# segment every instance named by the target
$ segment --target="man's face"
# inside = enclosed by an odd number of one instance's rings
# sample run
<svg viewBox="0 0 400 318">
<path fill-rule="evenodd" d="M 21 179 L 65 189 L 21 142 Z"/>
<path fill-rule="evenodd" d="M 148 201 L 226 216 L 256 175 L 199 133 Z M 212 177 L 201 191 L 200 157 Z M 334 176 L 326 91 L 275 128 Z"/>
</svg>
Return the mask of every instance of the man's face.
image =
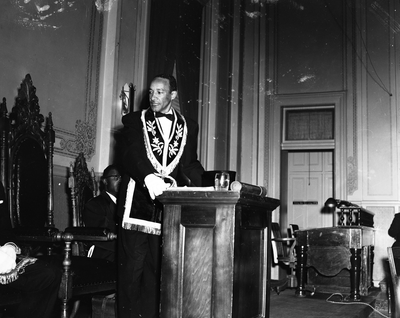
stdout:
<svg viewBox="0 0 400 318">
<path fill-rule="evenodd" d="M 107 175 L 103 177 L 104 179 L 105 190 L 110 193 L 116 196 L 118 192 L 121 180 L 121 176 L 118 170 L 114 169 L 111 169 Z"/>
<path fill-rule="evenodd" d="M 176 91 L 170 92 L 169 80 L 161 78 L 157 78 L 152 81 L 150 86 L 149 95 L 149 99 L 151 108 L 153 112 L 157 112 L 166 113 L 170 110 L 172 104 L 172 100 L 176 97 L 177 93 Z"/>
</svg>

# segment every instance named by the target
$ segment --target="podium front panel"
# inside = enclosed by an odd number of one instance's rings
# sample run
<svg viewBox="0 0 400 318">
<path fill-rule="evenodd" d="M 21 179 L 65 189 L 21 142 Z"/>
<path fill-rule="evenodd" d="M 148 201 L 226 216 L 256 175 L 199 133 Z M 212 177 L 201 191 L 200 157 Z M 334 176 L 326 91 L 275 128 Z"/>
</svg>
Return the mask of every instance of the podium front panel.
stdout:
<svg viewBox="0 0 400 318">
<path fill-rule="evenodd" d="M 234 192 L 224 192 L 168 191 L 158 198 L 164 204 L 163 227 L 163 247 L 161 297 L 161 318 L 174 317 L 268 317 L 269 309 L 269 294 L 270 260 L 268 256 L 270 234 L 268 228 L 271 221 L 271 213 L 279 204 L 279 200 L 249 196 Z"/>
</svg>

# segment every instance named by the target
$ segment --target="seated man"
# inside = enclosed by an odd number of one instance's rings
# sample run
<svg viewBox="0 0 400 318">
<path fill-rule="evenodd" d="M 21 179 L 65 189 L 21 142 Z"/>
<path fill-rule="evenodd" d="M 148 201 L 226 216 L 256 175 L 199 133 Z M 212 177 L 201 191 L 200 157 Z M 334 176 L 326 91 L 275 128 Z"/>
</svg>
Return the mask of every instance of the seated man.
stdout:
<svg viewBox="0 0 400 318">
<path fill-rule="evenodd" d="M 103 171 L 103 175 L 101 179 L 104 188 L 99 195 L 87 202 L 82 215 L 85 225 L 89 227 L 99 227 L 106 228 L 115 233 L 117 228 L 116 213 L 117 195 L 121 179 L 121 176 L 118 169 L 115 165 L 110 165 Z M 91 257 L 107 259 L 111 261 L 115 261 L 116 240 L 112 241 L 106 242 L 94 242 L 94 249 Z"/>
<path fill-rule="evenodd" d="M 34 263 L 26 266 L 23 273 L 14 281 L 4 285 L 0 285 L 0 293 L 6 293 L 8 289 L 21 291 L 23 294 L 22 299 L 17 308 L 15 314 L 14 318 L 24 318 L 29 317 L 36 318 L 50 318 L 59 316 L 61 309 L 56 306 L 62 273 L 62 265 L 59 258 L 48 258 L 44 259 L 38 258 Z M 3 246 L 7 243 L 17 241 L 12 231 L 11 222 L 8 212 L 3 184 L 0 181 L 0 245 Z M 14 244 L 6 244 L 9 246 L 15 246 L 15 250 L 20 249 Z"/>
</svg>

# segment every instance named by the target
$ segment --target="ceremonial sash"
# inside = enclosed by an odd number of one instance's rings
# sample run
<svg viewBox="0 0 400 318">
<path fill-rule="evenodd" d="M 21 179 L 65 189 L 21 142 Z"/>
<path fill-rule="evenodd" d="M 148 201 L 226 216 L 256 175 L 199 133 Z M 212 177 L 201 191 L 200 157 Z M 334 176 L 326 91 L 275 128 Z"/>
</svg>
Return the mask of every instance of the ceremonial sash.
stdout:
<svg viewBox="0 0 400 318">
<path fill-rule="evenodd" d="M 177 166 L 183 153 L 187 138 L 187 126 L 184 117 L 179 114 L 173 109 L 174 119 L 172 122 L 171 133 L 167 139 L 164 138 L 159 124 L 150 108 L 142 111 L 141 118 L 143 126 L 143 134 L 147 157 L 157 172 L 156 175 L 165 178 L 172 179 L 169 175 Z M 130 215 L 133 197 L 136 183 L 133 179 L 130 179 L 127 189 L 126 198 L 124 205 L 124 211 L 122 227 L 128 230 L 134 230 L 150 234 L 161 235 L 161 224 L 159 223 L 131 217 Z"/>
</svg>

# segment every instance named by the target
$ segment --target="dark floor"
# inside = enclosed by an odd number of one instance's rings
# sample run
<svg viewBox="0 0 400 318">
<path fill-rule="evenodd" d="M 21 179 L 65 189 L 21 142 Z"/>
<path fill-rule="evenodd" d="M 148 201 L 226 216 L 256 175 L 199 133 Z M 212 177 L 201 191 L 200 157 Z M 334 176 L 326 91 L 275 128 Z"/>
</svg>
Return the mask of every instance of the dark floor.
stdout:
<svg viewBox="0 0 400 318">
<path fill-rule="evenodd" d="M 378 289 L 371 291 L 369 296 L 363 296 L 360 302 L 341 301 L 339 296 L 329 294 L 317 293 L 313 296 L 308 296 L 305 298 L 296 298 L 294 289 L 286 289 L 278 295 L 274 292 L 271 292 L 270 305 L 270 318 L 339 318 L 381 318 L 390 317 L 388 310 L 388 304 L 386 294 L 381 293 Z M 91 302 L 86 300 L 82 302 L 76 318 L 91 318 Z"/>
<path fill-rule="evenodd" d="M 377 289 L 372 291 L 369 296 L 363 296 L 360 302 L 341 301 L 339 296 L 329 294 L 317 293 L 313 296 L 308 296 L 305 298 L 296 298 L 294 289 L 286 289 L 278 295 L 274 292 L 271 292 L 270 307 L 270 318 L 296 318 L 294 317 L 304 318 L 379 318 L 391 317 L 388 311 L 388 303 L 386 295 Z M 74 318 L 92 318 L 91 313 L 91 304 L 90 300 L 83 300 L 80 305 L 78 313 Z"/>
<path fill-rule="evenodd" d="M 387 317 L 392 318 L 388 311 L 388 303 L 386 294 L 377 289 L 370 292 L 369 296 L 363 296 L 360 302 L 341 301 L 340 297 L 336 295 L 332 296 L 331 294 L 317 293 L 313 296 L 308 296 L 304 298 L 295 297 L 295 289 L 286 289 L 278 295 L 275 292 L 271 292 L 270 305 L 270 318 L 339 318 L 383 318 Z M 75 317 L 76 318 L 97 318 L 96 315 L 92 316 L 91 303 L 91 299 L 87 298 L 80 301 L 79 309 Z M 10 318 L 14 315 L 0 315 L 0 318 Z M 106 315 L 105 318 L 110 318 L 110 315 Z"/>
<path fill-rule="evenodd" d="M 89 299 L 83 299 L 80 303 L 78 307 L 79 308 L 77 313 L 74 318 L 100 318 L 100 316 L 98 317 L 92 316 L 91 303 L 91 299 L 87 298 Z M 14 318 L 15 314 L 16 306 L 8 306 L 10 307 L 0 309 L 0 318 Z M 57 305 L 59 309 L 56 314 L 55 312 L 55 317 L 53 318 L 57 318 L 61 317 L 61 303 Z M 105 318 L 109 318 L 111 317 L 105 316 L 103 317 Z"/>
<path fill-rule="evenodd" d="M 363 296 L 360 302 L 353 302 L 346 300 L 346 295 L 344 295 L 344 301 L 342 301 L 339 295 L 326 294 L 322 293 L 317 293 L 313 296 L 309 295 L 304 298 L 295 297 L 295 289 L 286 289 L 278 295 L 274 292 L 271 292 L 270 309 L 270 318 L 291 318 L 295 317 L 308 318 L 366 318 L 389 317 L 387 297 L 378 290 L 372 291 L 369 296 Z"/>
</svg>

